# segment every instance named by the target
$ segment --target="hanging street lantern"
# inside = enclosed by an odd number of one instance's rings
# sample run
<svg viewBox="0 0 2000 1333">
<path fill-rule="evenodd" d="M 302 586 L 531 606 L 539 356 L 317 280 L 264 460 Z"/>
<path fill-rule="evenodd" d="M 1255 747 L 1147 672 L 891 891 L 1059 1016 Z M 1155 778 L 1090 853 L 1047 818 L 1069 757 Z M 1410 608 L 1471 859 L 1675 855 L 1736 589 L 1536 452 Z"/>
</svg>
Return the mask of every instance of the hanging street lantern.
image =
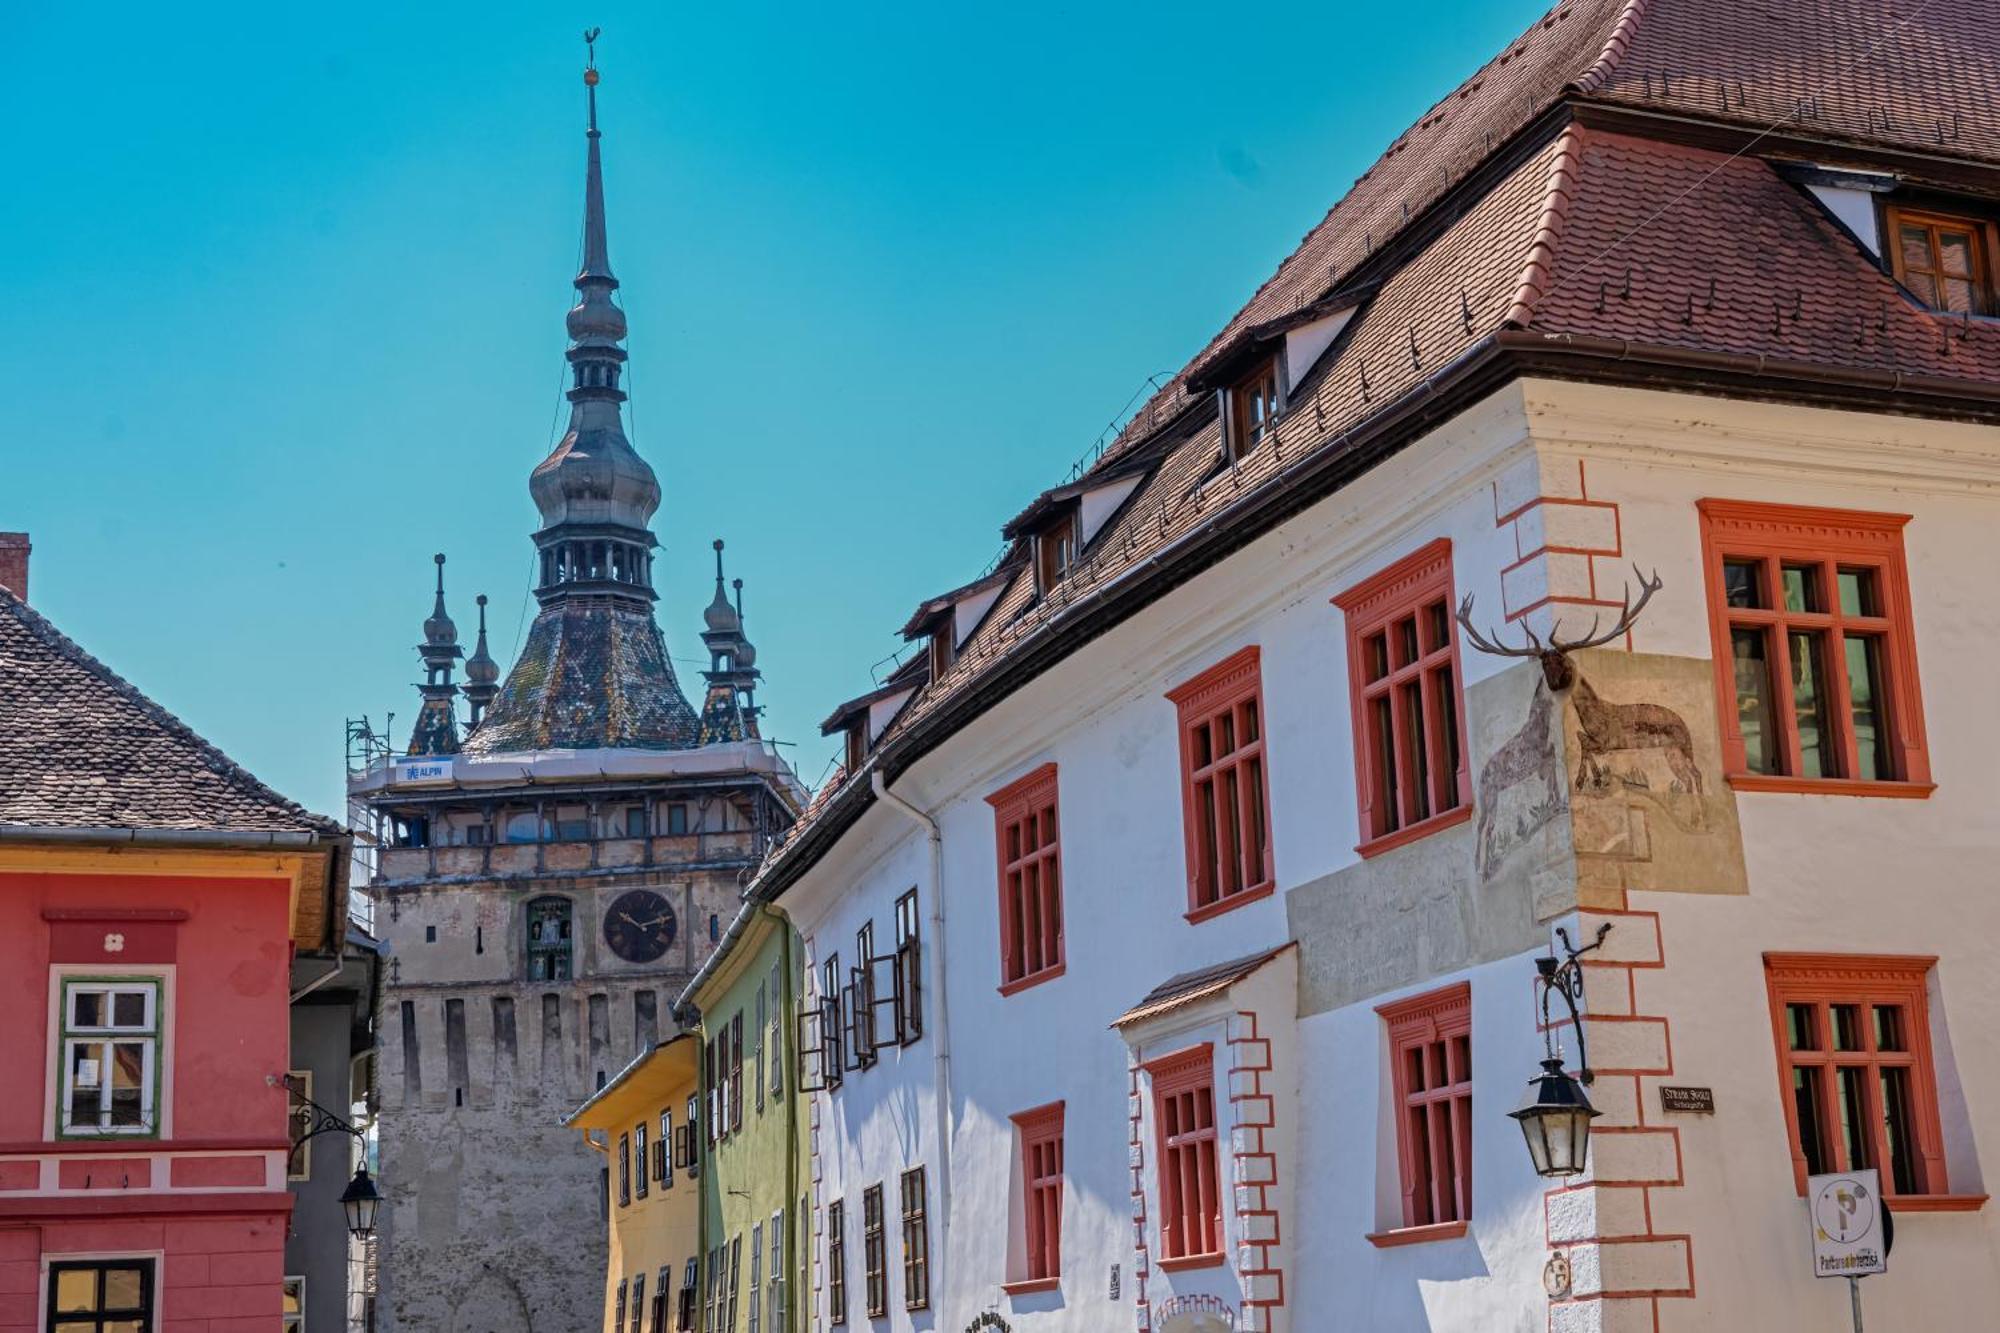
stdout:
<svg viewBox="0 0 2000 1333">
<path fill-rule="evenodd" d="M 1590 1121 L 1602 1113 L 1592 1106 L 1584 1087 L 1595 1079 L 1588 1065 L 1579 1001 L 1582 997 L 1583 978 L 1579 956 L 1601 946 L 1611 924 L 1602 923 L 1593 942 L 1580 949 L 1572 948 L 1565 928 L 1555 930 L 1566 956 L 1559 961 L 1553 954 L 1536 959 L 1540 1014 L 1545 1050 L 1541 1071 L 1531 1078 L 1522 1105 L 1508 1114 L 1520 1124 L 1536 1174 L 1547 1179 L 1573 1176 L 1587 1170 Z M 1567 1073 L 1550 1021 L 1550 994 L 1560 995 L 1566 1004 L 1578 1047 L 1578 1074 Z"/>
<path fill-rule="evenodd" d="M 1543 1072 L 1529 1080 L 1528 1093 L 1519 1109 L 1509 1113 L 1521 1126 L 1536 1173 L 1543 1177 L 1566 1177 L 1586 1170 L 1590 1121 L 1602 1113 L 1592 1106 L 1581 1083 L 1563 1070 L 1561 1058 L 1552 1057 L 1543 1061 Z"/>
<path fill-rule="evenodd" d="M 365 1240 L 372 1236 L 381 1199 L 365 1163 L 357 1168 L 354 1176 L 339 1199 L 346 1214 L 348 1232 L 357 1239 Z"/>
</svg>

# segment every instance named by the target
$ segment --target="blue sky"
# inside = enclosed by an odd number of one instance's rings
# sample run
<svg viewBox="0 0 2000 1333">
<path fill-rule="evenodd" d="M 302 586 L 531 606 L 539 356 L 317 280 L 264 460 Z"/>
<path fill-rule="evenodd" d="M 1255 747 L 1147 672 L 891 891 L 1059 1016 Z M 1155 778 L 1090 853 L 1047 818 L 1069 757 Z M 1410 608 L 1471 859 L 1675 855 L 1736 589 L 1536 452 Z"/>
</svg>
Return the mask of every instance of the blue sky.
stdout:
<svg viewBox="0 0 2000 1333">
<path fill-rule="evenodd" d="M 393 710 L 405 739 L 434 550 L 448 552 L 451 607 L 469 643 L 475 591 L 492 595 L 494 654 L 507 664 L 527 619 L 533 514 L 524 479 L 553 442 L 581 204 L 582 27 L 599 24 L 611 253 L 632 327 L 632 436 L 662 477 L 658 619 L 692 689 L 713 536 L 726 537 L 764 672 L 768 727 L 815 783 L 833 749 L 816 727 L 836 702 L 866 689 L 915 603 L 978 572 L 998 547 L 998 525 L 1068 468 L 1150 373 L 1174 370 L 1220 326 L 1389 140 L 1541 11 L 1539 0 L 1404 0 L 1404 4 L 1128 5 L 657 5 L 598 1 L 586 7 L 517 4 L 307 7 L 102 5 L 85 26 L 42 5 L 14 14 L 0 58 L 0 115 L 10 200 L 0 211 L 0 527 L 33 534 L 32 601 L 87 647 L 287 795 L 339 812 L 343 718 Z"/>
</svg>

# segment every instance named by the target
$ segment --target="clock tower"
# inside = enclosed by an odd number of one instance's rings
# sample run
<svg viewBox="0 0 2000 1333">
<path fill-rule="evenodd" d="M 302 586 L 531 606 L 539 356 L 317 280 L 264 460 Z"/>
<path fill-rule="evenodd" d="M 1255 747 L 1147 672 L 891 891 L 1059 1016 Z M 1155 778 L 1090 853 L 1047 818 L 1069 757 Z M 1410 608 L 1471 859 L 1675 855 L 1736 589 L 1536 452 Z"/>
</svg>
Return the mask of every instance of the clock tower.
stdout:
<svg viewBox="0 0 2000 1333">
<path fill-rule="evenodd" d="M 488 650 L 483 595 L 478 639 L 461 688 L 450 678 L 461 653 L 445 605 L 442 554 L 420 654 L 426 670 L 419 726 L 406 753 L 380 757 L 349 776 L 352 802 L 367 811 L 377 851 L 369 886 L 385 951 L 378 1065 L 383 1190 L 377 1326 L 428 1333 L 512 1333 L 569 1328 L 601 1302 L 605 1262 L 598 1158 L 560 1123 L 566 1112 L 675 1030 L 670 1006 L 738 910 L 740 888 L 804 803 L 805 791 L 756 722 L 754 661 L 737 599 L 708 607 L 700 631 L 712 660 L 701 710 L 684 695 L 655 614 L 655 561 L 706 558 L 708 543 L 655 536 L 662 481 L 624 432 L 626 317 L 609 260 L 595 62 L 586 67 L 586 171 L 580 268 L 566 321 L 568 426 L 527 478 L 536 511 L 535 618 L 505 679 Z M 462 727 L 455 700 L 462 691 L 471 710 Z"/>
</svg>

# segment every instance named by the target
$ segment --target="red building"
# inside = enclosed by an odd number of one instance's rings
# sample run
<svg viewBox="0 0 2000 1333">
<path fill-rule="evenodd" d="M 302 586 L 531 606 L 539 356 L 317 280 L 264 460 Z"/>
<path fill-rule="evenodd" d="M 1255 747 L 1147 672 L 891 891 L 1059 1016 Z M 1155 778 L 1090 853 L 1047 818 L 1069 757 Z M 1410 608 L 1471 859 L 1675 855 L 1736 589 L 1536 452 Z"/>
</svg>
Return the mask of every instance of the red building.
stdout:
<svg viewBox="0 0 2000 1333">
<path fill-rule="evenodd" d="M 293 1201 L 287 1189 L 290 962 L 296 949 L 337 949 L 344 928 L 347 843 L 340 827 L 278 796 L 72 642 L 6 587 L 25 588 L 25 570 L 1 567 L 0 668 L 0 1062 L 0 1333 L 272 1333 L 283 1326 L 284 1246 Z"/>
</svg>

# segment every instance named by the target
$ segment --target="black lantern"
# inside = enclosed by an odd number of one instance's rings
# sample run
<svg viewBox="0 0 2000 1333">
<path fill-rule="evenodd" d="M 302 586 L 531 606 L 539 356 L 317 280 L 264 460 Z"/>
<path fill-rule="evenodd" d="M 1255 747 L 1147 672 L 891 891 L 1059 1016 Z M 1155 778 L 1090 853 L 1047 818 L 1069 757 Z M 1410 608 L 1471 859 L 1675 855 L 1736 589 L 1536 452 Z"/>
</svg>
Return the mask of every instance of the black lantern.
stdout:
<svg viewBox="0 0 2000 1333">
<path fill-rule="evenodd" d="M 1527 1094 L 1520 1108 L 1509 1114 L 1520 1124 L 1537 1174 L 1544 1177 L 1565 1177 L 1586 1170 L 1590 1121 L 1602 1113 L 1592 1106 L 1581 1083 L 1563 1070 L 1561 1059 L 1553 1056 L 1543 1061 L 1543 1072 L 1530 1080 Z"/>
<path fill-rule="evenodd" d="M 381 1198 L 364 1163 L 357 1168 L 354 1176 L 339 1199 L 346 1214 L 348 1231 L 356 1238 L 366 1240 L 373 1234 Z"/>
<path fill-rule="evenodd" d="M 1611 924 L 1602 923 L 1593 942 L 1580 949 L 1572 947 L 1566 930 L 1559 927 L 1555 932 L 1566 956 L 1559 961 L 1553 954 L 1536 960 L 1540 1015 L 1545 1047 L 1542 1071 L 1531 1078 L 1523 1104 L 1510 1114 L 1521 1126 L 1536 1174 L 1543 1177 L 1569 1177 L 1587 1170 L 1590 1121 L 1601 1113 L 1591 1105 L 1584 1087 L 1594 1079 L 1588 1065 L 1579 1003 L 1584 988 L 1579 956 L 1601 946 Z M 1556 1047 L 1550 1016 L 1550 994 L 1560 995 L 1566 1004 L 1578 1047 L 1578 1075 L 1566 1073 L 1560 1050 Z"/>
</svg>

